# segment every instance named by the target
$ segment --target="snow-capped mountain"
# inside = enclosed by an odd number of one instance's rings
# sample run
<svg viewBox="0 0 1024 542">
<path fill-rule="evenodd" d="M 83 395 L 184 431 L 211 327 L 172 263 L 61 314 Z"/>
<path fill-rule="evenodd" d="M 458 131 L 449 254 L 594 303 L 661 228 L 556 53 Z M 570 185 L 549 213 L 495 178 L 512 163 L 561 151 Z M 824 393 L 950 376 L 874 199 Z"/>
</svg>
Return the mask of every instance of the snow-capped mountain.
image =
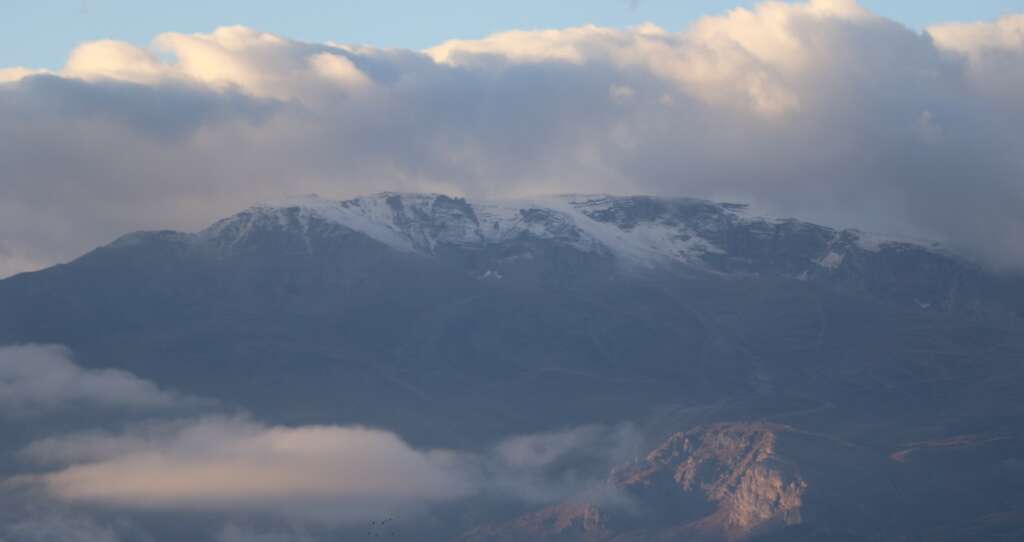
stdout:
<svg viewBox="0 0 1024 542">
<path fill-rule="evenodd" d="M 65 344 L 84 368 L 121 369 L 190 396 L 215 398 L 275 424 L 358 424 L 394 430 L 416 447 L 485 448 L 507 435 L 547 432 L 588 424 L 643 423 L 657 439 L 684 430 L 665 453 L 631 463 L 615 487 L 640 504 L 648 523 L 634 529 L 597 504 L 485 509 L 487 519 L 429 539 L 451 540 L 468 531 L 478 540 L 521 540 L 522 527 L 547 534 L 528 539 L 568 541 L 678 539 L 697 532 L 712 539 L 831 540 L 837 531 L 865 535 L 847 540 L 876 540 L 872 530 L 883 519 L 892 532 L 911 533 L 941 510 L 962 513 L 961 529 L 1002 529 L 980 514 L 1024 500 L 1018 465 L 1024 454 L 1024 410 L 1019 391 L 1024 384 L 1024 279 L 990 272 L 935 246 L 754 214 L 744 206 L 682 198 L 573 196 L 490 202 L 436 195 L 386 193 L 343 201 L 307 198 L 250 208 L 196 233 L 161 231 L 130 234 L 64 265 L 0 280 L 0 344 Z M 757 422 L 720 428 L 719 422 Z"/>
<path fill-rule="evenodd" d="M 494 201 L 474 201 L 437 194 L 382 193 L 343 201 L 329 200 L 311 196 L 257 206 L 220 221 L 198 235 L 227 248 L 243 242 L 256 232 L 279 228 L 309 234 L 319 224 L 330 224 L 356 231 L 396 250 L 423 255 L 442 255 L 450 251 L 477 252 L 529 242 L 549 242 L 591 254 L 611 257 L 621 269 L 647 269 L 674 263 L 715 271 L 742 270 L 767 256 L 765 243 L 772 245 L 776 264 L 787 258 L 789 270 L 805 276 L 816 269 L 835 270 L 843 266 L 847 258 L 888 249 L 941 253 L 939 245 L 866 233 L 849 229 L 835 229 L 794 220 L 752 216 L 744 205 L 713 202 L 691 198 L 621 197 L 602 195 L 564 195 L 533 199 Z M 506 258 L 522 257 L 513 250 Z"/>
<path fill-rule="evenodd" d="M 222 254 L 248 250 L 274 239 L 279 252 L 312 254 L 316 250 L 337 250 L 339 239 L 354 235 L 396 253 L 446 263 L 482 280 L 532 280 L 539 277 L 576 277 L 590 273 L 635 275 L 663 273 L 778 276 L 801 281 L 814 281 L 874 293 L 901 304 L 927 310 L 949 310 L 963 302 L 962 278 L 978 268 L 935 243 L 829 227 L 791 219 L 755 216 L 745 205 L 676 197 L 585 195 L 564 195 L 522 200 L 477 201 L 434 194 L 388 192 L 346 200 L 331 200 L 310 196 L 254 206 L 185 238 Z"/>
</svg>

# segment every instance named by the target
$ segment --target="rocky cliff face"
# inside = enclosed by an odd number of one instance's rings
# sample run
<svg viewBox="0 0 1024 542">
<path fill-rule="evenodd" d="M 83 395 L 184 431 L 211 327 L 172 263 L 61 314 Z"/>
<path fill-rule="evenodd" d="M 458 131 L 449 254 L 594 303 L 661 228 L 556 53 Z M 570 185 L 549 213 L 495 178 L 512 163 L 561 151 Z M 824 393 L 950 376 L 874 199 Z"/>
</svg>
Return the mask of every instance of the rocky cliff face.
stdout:
<svg viewBox="0 0 1024 542">
<path fill-rule="evenodd" d="M 788 430 L 784 427 L 752 424 L 720 425 L 672 435 L 641 462 L 624 468 L 614 473 L 612 480 L 615 485 L 640 498 L 656 486 L 671 487 L 677 491 L 698 495 L 715 508 L 713 513 L 698 522 L 702 529 L 719 531 L 731 537 L 747 534 L 764 525 L 776 521 L 788 524 L 799 523 L 802 498 L 807 486 L 796 465 L 778 457 L 775 448 L 776 440 Z"/>
<path fill-rule="evenodd" d="M 802 455 L 811 453 L 841 461 L 849 456 L 848 446 L 826 438 L 805 434 L 784 425 L 761 423 L 724 423 L 673 434 L 643 458 L 617 468 L 611 473 L 608 482 L 618 497 L 613 504 L 571 502 L 546 508 L 505 524 L 481 528 L 467 534 L 462 541 L 508 540 L 556 540 L 596 542 L 638 540 L 743 540 L 801 523 L 808 491 L 813 484 L 833 484 L 829 478 L 849 472 L 850 466 L 833 465 L 829 477 L 814 468 L 804 473 Z M 799 449 L 798 455 L 779 451 L 780 442 Z"/>
</svg>

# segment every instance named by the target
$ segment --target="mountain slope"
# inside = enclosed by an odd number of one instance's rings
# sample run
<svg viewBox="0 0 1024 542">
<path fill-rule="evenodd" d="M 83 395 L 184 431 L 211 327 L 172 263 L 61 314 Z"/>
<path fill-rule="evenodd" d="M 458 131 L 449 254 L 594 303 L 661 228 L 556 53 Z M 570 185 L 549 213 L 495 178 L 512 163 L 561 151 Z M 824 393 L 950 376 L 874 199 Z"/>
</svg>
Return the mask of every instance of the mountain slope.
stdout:
<svg viewBox="0 0 1024 542">
<path fill-rule="evenodd" d="M 902 533 L 924 532 L 931 510 L 958 510 L 946 532 L 986 532 L 985 513 L 1017 518 L 1024 477 L 1012 468 L 1020 453 L 1024 344 L 1021 278 L 996 275 L 935 245 L 879 238 L 797 221 L 754 217 L 743 207 L 682 198 L 563 196 L 534 201 L 477 202 L 437 195 L 388 193 L 341 202 L 309 198 L 248 209 L 197 233 L 144 232 L 127 235 L 68 264 L 0 280 L 0 344 L 55 343 L 67 345 L 83 367 L 119 368 L 190 395 L 215 398 L 273 423 L 359 423 L 395 430 L 416 445 L 479 449 L 504 436 L 592 423 L 639 422 L 654 448 L 670 435 L 724 422 L 783 424 L 791 429 L 752 429 L 744 435 L 780 434 L 779 442 L 802 442 L 800 434 L 818 434 L 802 453 L 779 455 L 792 465 L 771 466 L 788 489 L 799 472 L 807 490 L 783 490 L 773 502 L 800 500 L 800 523 L 776 505 L 765 510 L 775 531 L 710 529 L 716 537 L 813 536 L 822 529 L 866 535 L 853 489 L 830 494 L 849 467 L 829 460 L 836 442 L 852 443 L 866 479 L 892 475 L 903 487 L 896 495 L 875 484 L 881 509 L 872 521 Z M 694 509 L 652 521 L 670 533 L 725 508 L 739 486 L 728 486 L 718 499 L 692 488 L 676 495 Z M 624 535 L 638 530 L 605 523 L 612 510 L 569 507 L 534 511 L 547 521 L 562 522 L 593 533 Z M 935 442 L 979 443 L 975 445 L 931 446 Z"/>
<path fill-rule="evenodd" d="M 474 203 L 444 196 L 383 194 L 340 203 L 317 199 L 247 210 L 196 234 L 157 232 L 130 234 L 67 265 L 0 281 L 0 342 L 55 342 L 71 346 L 86 363 L 113 365 L 200 395 L 234 394 L 225 398 L 286 419 L 381 416 L 364 421 L 417 428 L 406 413 L 433 409 L 487 412 L 515 428 L 535 428 L 534 415 L 504 406 L 530 397 L 533 404 L 560 403 L 564 424 L 584 418 L 633 418 L 659 402 L 702 400 L 755 392 L 771 396 L 797 389 L 801 396 L 857 400 L 876 394 L 881 404 L 905 395 L 952 393 L 957 378 L 990 378 L 1007 356 L 998 349 L 1017 350 L 1019 283 L 987 275 L 969 263 L 929 247 L 902 243 L 868 244 L 857 234 L 804 223 L 746 217 L 737 206 L 682 199 L 565 196 L 540 202 Z M 365 389 L 386 389 L 396 411 L 385 414 L 362 404 L 378 397 Z M 302 394 L 274 385 L 285 370 Z M 583 402 L 563 401 L 566 387 Z M 467 427 L 493 426 L 482 420 Z"/>
</svg>

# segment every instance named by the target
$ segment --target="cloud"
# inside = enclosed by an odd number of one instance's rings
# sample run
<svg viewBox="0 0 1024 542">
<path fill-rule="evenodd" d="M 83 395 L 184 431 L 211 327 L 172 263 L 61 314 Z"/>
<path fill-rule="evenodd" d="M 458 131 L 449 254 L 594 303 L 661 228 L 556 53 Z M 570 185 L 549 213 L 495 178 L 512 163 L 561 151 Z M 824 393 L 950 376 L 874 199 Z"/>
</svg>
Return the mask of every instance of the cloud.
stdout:
<svg viewBox="0 0 1024 542">
<path fill-rule="evenodd" d="M 118 542 L 122 539 L 112 527 L 99 524 L 90 518 L 83 516 L 51 515 L 39 516 L 39 515 L 21 519 L 0 528 L 0 542 Z"/>
<path fill-rule="evenodd" d="M 977 92 L 993 105 L 1016 106 L 1014 112 L 1018 121 L 1024 108 L 1013 97 L 1019 94 L 1024 85 L 1024 70 L 1020 69 L 1024 59 L 1024 14 L 1004 16 L 992 22 L 952 23 L 933 26 L 926 30 L 940 49 L 967 58 L 967 80 Z"/>
<path fill-rule="evenodd" d="M 114 408 L 160 409 L 199 405 L 200 401 L 163 390 L 151 383 L 126 372 L 108 369 L 94 370 L 80 367 L 72 361 L 70 351 L 63 347 L 51 345 L 0 346 L 0 412 L 7 416 L 24 416 L 67 408 L 86 406 Z"/>
<path fill-rule="evenodd" d="M 933 239 L 998 268 L 1024 269 L 1024 251 L 1015 240 L 1024 233 L 1023 103 L 1024 61 L 1019 14 L 988 22 L 950 23 L 919 32 L 870 12 L 852 0 L 815 0 L 803 3 L 770 2 L 705 18 L 677 32 L 646 24 L 630 28 L 583 27 L 503 32 L 477 40 L 452 40 L 422 51 L 298 41 L 244 27 L 225 27 L 206 34 L 160 34 L 148 48 L 109 40 L 80 45 L 60 72 L 47 74 L 24 68 L 0 71 L 0 138 L 4 198 L 0 202 L 0 244 L 7 272 L 66 259 L 133 229 L 195 229 L 256 202 L 303 192 L 341 198 L 379 190 L 431 190 L 471 196 L 503 197 L 555 192 L 651 193 L 742 200 L 772 214 Z"/>
<path fill-rule="evenodd" d="M 251 508 L 350 520 L 377 517 L 382 511 L 403 505 L 418 505 L 465 496 L 474 490 L 473 480 L 460 470 L 458 455 L 443 450 L 416 451 L 392 433 L 356 427 L 310 426 L 293 428 L 265 426 L 239 419 L 214 417 L 144 435 L 106 437 L 101 435 L 44 441 L 30 447 L 26 453 L 37 458 L 55 458 L 84 461 L 45 476 L 45 484 L 53 494 L 68 501 L 102 503 L 124 508 L 244 509 Z"/>
<path fill-rule="evenodd" d="M 36 478 L 50 494 L 64 502 L 98 504 L 124 509 L 162 509 L 220 511 L 262 511 L 287 516 L 337 524 L 380 518 L 397 510 L 412 514 L 434 505 L 482 495 L 536 502 L 552 502 L 602 487 L 610 468 L 634 450 L 638 438 L 635 428 L 592 426 L 539 435 L 514 437 L 483 453 L 415 449 L 393 433 L 360 427 L 324 426 L 269 426 L 241 417 L 210 416 L 201 418 L 136 425 L 121 433 L 81 433 L 38 440 L 22 451 L 21 458 L 43 465 L 55 465 L 59 468 Z"/>
<path fill-rule="evenodd" d="M 768 115 L 794 111 L 800 108 L 800 98 L 795 87 L 800 75 L 814 60 L 814 36 L 801 34 L 801 26 L 833 26 L 839 24 L 870 24 L 870 14 L 850 0 L 817 0 L 806 4 L 765 3 L 756 12 L 738 8 L 721 17 L 705 17 L 684 33 L 672 33 L 650 23 L 623 30 L 589 26 L 560 30 L 503 32 L 480 40 L 452 40 L 426 51 L 438 62 L 453 65 L 478 65 L 496 58 L 523 63 L 559 61 L 577 64 L 597 63 L 608 64 L 619 72 L 637 71 L 654 76 L 682 91 L 712 104 L 730 105 L 740 109 Z"/>
<path fill-rule="evenodd" d="M 1024 14 L 1017 14 L 1004 16 L 993 22 L 953 23 L 941 24 L 930 27 L 928 32 L 940 47 L 969 55 L 977 56 L 989 52 L 1004 51 L 1020 53 L 1024 48 Z"/>
<path fill-rule="evenodd" d="M 68 77 L 97 81 L 106 79 L 143 84 L 175 83 L 196 85 L 221 90 L 239 88 L 254 96 L 286 100 L 313 97 L 317 90 L 359 90 L 371 82 L 352 62 L 346 48 L 301 43 L 241 26 L 220 27 L 210 34 L 165 33 L 156 37 L 151 48 L 143 48 L 132 44 L 110 40 L 95 41 L 81 45 L 72 52 L 61 74 Z M 174 59 L 169 62 L 162 59 L 167 55 Z"/>
<path fill-rule="evenodd" d="M 49 262 L 34 260 L 24 255 L 21 249 L 10 248 L 7 242 L 0 240 L 0 278 L 10 276 L 26 270 L 37 269 L 44 267 Z"/>
<path fill-rule="evenodd" d="M 37 491 L 29 487 L 11 485 L 0 480 L 0 542 L 118 542 L 124 540 L 139 540 L 130 523 L 124 520 L 110 521 L 95 517 L 90 513 L 77 510 L 47 499 Z"/>
<path fill-rule="evenodd" d="M 33 69 L 22 67 L 12 67 L 8 68 L 0 68 L 0 84 L 16 82 L 27 77 L 44 74 L 47 73 L 46 70 Z"/>
<path fill-rule="evenodd" d="M 277 530 L 253 529 L 253 528 L 230 523 L 222 529 L 217 538 L 217 542 L 313 542 L 317 539 L 302 531 L 294 529 L 288 530 Z"/>
<path fill-rule="evenodd" d="M 621 498 L 605 482 L 611 469 L 640 455 L 642 439 L 637 427 L 631 424 L 621 424 L 616 426 L 591 425 L 538 434 L 514 436 L 504 440 L 495 447 L 487 458 L 487 465 L 493 491 L 507 494 L 526 501 L 548 503 L 586 495 L 591 502 L 606 500 L 613 502 Z"/>
</svg>

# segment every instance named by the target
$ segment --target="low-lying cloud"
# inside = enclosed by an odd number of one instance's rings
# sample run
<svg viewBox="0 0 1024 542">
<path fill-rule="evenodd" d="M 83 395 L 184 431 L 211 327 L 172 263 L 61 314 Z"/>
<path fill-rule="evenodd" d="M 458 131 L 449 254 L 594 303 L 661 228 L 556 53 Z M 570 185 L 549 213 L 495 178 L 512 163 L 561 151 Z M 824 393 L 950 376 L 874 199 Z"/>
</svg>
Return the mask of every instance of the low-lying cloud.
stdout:
<svg viewBox="0 0 1024 542">
<path fill-rule="evenodd" d="M 75 364 L 68 349 L 55 345 L 22 345 L 0 347 L 0 415 L 19 417 L 70 408 L 90 407 L 150 409 L 162 409 L 202 405 L 200 400 L 161 389 L 154 384 L 127 372 L 109 369 L 86 369 Z"/>
<path fill-rule="evenodd" d="M 23 444 L 17 457 L 22 473 L 0 483 L 0 499 L 39 502 L 53 510 L 34 511 L 0 535 L 14 536 L 22 529 L 59 533 L 81 523 L 83 540 L 105 540 L 116 535 L 110 524 L 92 522 L 89 515 L 75 514 L 81 504 L 116 511 L 198 511 L 242 518 L 253 513 L 326 525 L 349 525 L 402 512 L 408 517 L 478 498 L 535 505 L 577 498 L 609 504 L 625 502 L 606 482 L 610 470 L 640 453 L 641 433 L 632 424 L 582 426 L 537 434 L 512 436 L 476 450 L 418 449 L 390 431 L 356 426 L 319 425 L 275 426 L 259 422 L 243 414 L 228 414 L 215 403 L 176 394 L 124 371 L 87 369 L 74 364 L 70 350 L 56 345 L 23 345 L 0 348 L 0 411 L 10 424 L 35 424 L 44 413 L 54 418 L 82 409 L 115 408 L 135 419 L 116 431 L 109 430 L 113 422 L 90 430 L 69 432 L 67 423 L 50 424 L 58 433 Z M 207 413 L 192 417 L 166 417 L 184 407 Z M 45 423 L 34 434 L 46 433 Z"/>
<path fill-rule="evenodd" d="M 486 453 L 415 449 L 391 432 L 360 427 L 325 426 L 271 427 L 240 417 L 211 416 L 202 418 L 136 425 L 121 433 L 85 433 L 53 437 L 35 442 L 22 451 L 22 459 L 41 465 L 52 465 L 58 468 L 36 478 L 51 495 L 65 502 L 99 504 L 125 509 L 153 509 L 241 511 L 257 510 L 291 517 L 341 523 L 381 518 L 396 511 L 413 514 L 434 505 L 482 495 L 533 503 L 550 502 L 581 495 L 607 499 L 607 493 L 599 493 L 611 467 L 634 454 L 639 438 L 632 426 L 590 426 L 551 433 L 510 438 Z"/>
<path fill-rule="evenodd" d="M 464 471 L 457 453 L 440 450 L 416 451 L 392 433 L 356 427 L 315 426 L 291 428 L 265 426 L 240 419 L 215 417 L 132 435 L 96 435 L 54 439 L 35 443 L 24 454 L 38 460 L 59 458 L 74 463 L 43 478 L 49 491 L 67 501 L 99 503 L 128 508 L 237 509 L 255 508 L 299 515 L 323 516 L 334 519 L 359 519 L 378 516 L 398 506 L 420 505 L 466 496 L 474 489 L 473 471 Z"/>
<path fill-rule="evenodd" d="M 1016 241 L 1024 232 L 1024 103 L 1018 98 L 1024 90 L 1024 15 L 1008 15 L 995 21 L 943 23 L 919 32 L 872 13 L 852 0 L 814 0 L 803 3 L 772 2 L 705 18 L 678 32 L 649 24 L 623 29 L 591 26 L 500 33 L 477 40 L 455 40 L 421 51 L 301 42 L 247 28 L 225 27 L 206 34 L 161 34 L 148 48 L 111 40 L 86 43 L 70 53 L 66 67 L 54 73 L 16 67 L 0 72 L 0 163 L 3 192 L 0 207 L 0 270 L 7 272 L 63 260 L 133 229 L 195 229 L 256 202 L 304 192 L 339 198 L 379 190 L 427 190 L 492 197 L 554 192 L 654 193 L 750 201 L 770 213 L 939 240 L 999 268 L 1024 268 L 1024 251 Z"/>
<path fill-rule="evenodd" d="M 640 455 L 642 438 L 636 426 L 628 423 L 615 426 L 591 425 L 538 434 L 509 437 L 498 444 L 485 459 L 488 475 L 488 490 L 530 502 L 543 503 L 582 497 L 594 502 L 607 500 L 614 501 L 620 497 L 605 483 L 610 470 Z"/>
<path fill-rule="evenodd" d="M 0 527 L 0 542 L 118 542 L 123 539 L 112 527 L 98 523 L 87 516 L 81 515 L 66 515 L 51 513 L 37 513 L 28 517 L 20 518 Z"/>
</svg>

